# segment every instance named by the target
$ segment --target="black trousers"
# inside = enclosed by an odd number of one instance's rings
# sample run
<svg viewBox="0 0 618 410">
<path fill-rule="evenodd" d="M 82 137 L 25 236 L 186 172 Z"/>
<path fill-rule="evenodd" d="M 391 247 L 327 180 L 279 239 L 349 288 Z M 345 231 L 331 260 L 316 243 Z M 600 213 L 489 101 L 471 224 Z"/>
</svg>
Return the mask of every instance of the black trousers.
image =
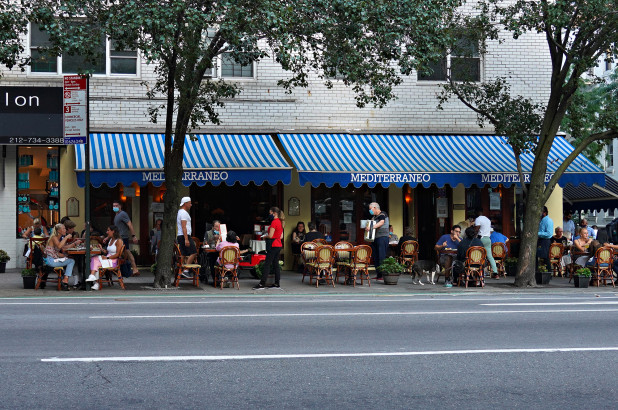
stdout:
<svg viewBox="0 0 618 410">
<path fill-rule="evenodd" d="M 265 286 L 267 279 L 270 274 L 271 270 L 274 270 L 275 278 L 275 284 L 280 285 L 280 273 L 279 256 L 282 249 L 281 247 L 270 247 L 266 255 L 262 272 L 262 276 L 260 282 L 263 286 Z"/>
</svg>

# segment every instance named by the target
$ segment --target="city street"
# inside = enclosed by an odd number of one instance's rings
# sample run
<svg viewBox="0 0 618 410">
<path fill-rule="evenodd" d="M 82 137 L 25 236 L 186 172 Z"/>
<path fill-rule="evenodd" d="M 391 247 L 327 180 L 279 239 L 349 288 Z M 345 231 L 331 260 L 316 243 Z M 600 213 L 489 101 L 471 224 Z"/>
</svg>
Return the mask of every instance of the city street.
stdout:
<svg viewBox="0 0 618 410">
<path fill-rule="evenodd" d="M 255 296 L 222 298 L 202 297 L 134 297 L 0 298 L 1 366 L 3 377 L 1 408 L 475 408 L 614 408 L 618 399 L 616 372 L 618 349 L 618 294 L 606 291 L 594 295 L 550 294 L 351 296 Z"/>
</svg>

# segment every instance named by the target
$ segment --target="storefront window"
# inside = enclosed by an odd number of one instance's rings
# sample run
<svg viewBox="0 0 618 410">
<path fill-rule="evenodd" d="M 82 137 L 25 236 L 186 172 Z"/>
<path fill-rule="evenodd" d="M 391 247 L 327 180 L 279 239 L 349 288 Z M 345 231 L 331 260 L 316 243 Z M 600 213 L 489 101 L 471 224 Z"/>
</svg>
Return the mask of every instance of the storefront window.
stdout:
<svg viewBox="0 0 618 410">
<path fill-rule="evenodd" d="M 50 147 L 25 147 L 19 146 L 17 152 L 18 157 L 17 188 L 17 237 L 21 237 L 22 232 L 32 226 L 34 219 L 40 219 L 45 228 L 50 228 L 59 221 L 59 183 L 60 179 L 59 170 L 59 149 Z"/>
<path fill-rule="evenodd" d="M 329 188 L 321 184 L 318 188 L 312 188 L 312 220 L 316 223 L 318 231 L 322 232 L 330 243 L 334 243 L 340 241 L 361 242 L 363 233 L 359 230 L 360 219 L 370 219 L 371 217 L 368 211 L 368 207 L 371 202 L 377 202 L 388 214 L 387 190 L 381 187 L 370 188 L 366 186 L 360 188 L 350 187 L 343 188 L 338 186 Z"/>
</svg>

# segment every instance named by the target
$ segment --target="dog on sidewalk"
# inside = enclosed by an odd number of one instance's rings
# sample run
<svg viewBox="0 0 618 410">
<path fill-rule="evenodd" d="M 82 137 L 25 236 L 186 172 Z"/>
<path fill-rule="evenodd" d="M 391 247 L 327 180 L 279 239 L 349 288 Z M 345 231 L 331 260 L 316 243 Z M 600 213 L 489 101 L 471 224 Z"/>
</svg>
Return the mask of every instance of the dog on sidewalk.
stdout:
<svg viewBox="0 0 618 410">
<path fill-rule="evenodd" d="M 438 264 L 431 260 L 417 260 L 412 267 L 412 274 L 411 272 L 412 279 L 412 283 L 415 284 L 415 279 L 418 278 L 418 284 L 423 285 L 425 284 L 422 281 L 422 277 L 425 273 L 427 276 L 427 282 L 431 284 L 435 284 L 434 278 L 439 274 L 440 268 Z M 431 274 L 431 279 L 429 278 Z"/>
</svg>

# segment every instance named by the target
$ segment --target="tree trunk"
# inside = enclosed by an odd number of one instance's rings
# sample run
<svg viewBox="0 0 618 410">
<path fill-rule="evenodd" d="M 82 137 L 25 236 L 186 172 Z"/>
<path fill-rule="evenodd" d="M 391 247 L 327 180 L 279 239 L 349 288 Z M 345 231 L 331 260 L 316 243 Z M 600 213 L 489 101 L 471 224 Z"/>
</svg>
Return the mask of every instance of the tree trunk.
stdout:
<svg viewBox="0 0 618 410">
<path fill-rule="evenodd" d="M 524 224 L 520 246 L 517 271 L 515 279 L 515 286 L 519 287 L 536 286 L 535 276 L 537 252 L 538 232 L 540 217 L 540 211 L 544 205 L 542 202 L 544 187 L 544 178 L 538 178 L 534 178 L 534 173 L 531 177 L 531 183 L 528 189 L 528 194 L 525 200 Z M 534 183 L 535 179 L 540 181 Z"/>
</svg>

